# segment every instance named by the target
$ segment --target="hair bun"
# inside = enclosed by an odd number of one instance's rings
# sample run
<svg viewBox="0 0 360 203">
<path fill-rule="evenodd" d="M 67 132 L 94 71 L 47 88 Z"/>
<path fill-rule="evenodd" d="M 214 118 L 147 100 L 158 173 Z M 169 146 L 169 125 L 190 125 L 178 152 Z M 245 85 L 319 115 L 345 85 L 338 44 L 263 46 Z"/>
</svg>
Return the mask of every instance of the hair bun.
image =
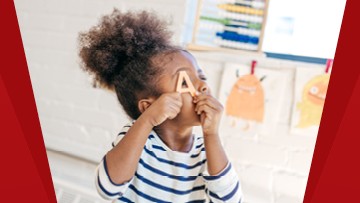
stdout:
<svg viewBox="0 0 360 203">
<path fill-rule="evenodd" d="M 87 32 L 80 33 L 79 38 L 79 55 L 82 60 L 81 65 L 84 70 L 94 75 L 97 83 L 108 88 L 113 88 L 114 79 L 121 74 L 122 70 L 126 68 L 132 68 L 128 65 L 133 61 L 148 58 L 159 52 L 163 49 L 169 46 L 171 34 L 166 28 L 167 23 L 161 20 L 152 12 L 143 11 L 139 12 L 129 12 L 123 13 L 116 9 L 110 15 L 106 15 L 101 18 L 99 24 L 93 27 Z"/>
</svg>

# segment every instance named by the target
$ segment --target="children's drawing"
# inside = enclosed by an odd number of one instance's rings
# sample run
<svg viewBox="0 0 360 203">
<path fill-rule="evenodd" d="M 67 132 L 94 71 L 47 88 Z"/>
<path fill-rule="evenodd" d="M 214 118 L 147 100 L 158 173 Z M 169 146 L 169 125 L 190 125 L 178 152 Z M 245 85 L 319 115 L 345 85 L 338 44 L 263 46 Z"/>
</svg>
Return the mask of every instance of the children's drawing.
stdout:
<svg viewBox="0 0 360 203">
<path fill-rule="evenodd" d="M 297 104 L 297 108 L 300 112 L 300 117 L 299 121 L 297 125 L 298 128 L 305 128 L 314 125 L 319 125 L 320 123 L 322 113 L 329 81 L 329 74 L 324 74 L 316 76 L 309 81 L 305 86 L 302 95 L 302 101 Z"/>
<path fill-rule="evenodd" d="M 295 90 L 295 99 L 293 107 L 293 112 L 291 126 L 291 132 L 295 134 L 312 135 L 317 135 L 318 129 L 320 123 L 327 90 L 330 78 L 330 74 L 324 72 L 324 69 L 313 67 L 315 68 L 302 68 L 297 68 Z"/>
<path fill-rule="evenodd" d="M 227 99 L 226 104 L 226 115 L 233 116 L 237 118 L 240 118 L 259 122 L 263 122 L 264 112 L 264 91 L 261 84 L 260 80 L 256 76 L 252 74 L 248 74 L 239 78 L 233 87 Z"/>
<path fill-rule="evenodd" d="M 252 75 L 250 65 L 229 63 L 225 65 L 219 95 L 219 101 L 223 104 L 225 109 L 221 125 L 222 133 L 230 135 L 254 135 L 258 133 L 266 134 L 270 134 L 274 132 L 280 113 L 281 107 L 283 107 L 285 88 L 287 80 L 292 72 L 285 70 L 257 67 Z"/>
</svg>

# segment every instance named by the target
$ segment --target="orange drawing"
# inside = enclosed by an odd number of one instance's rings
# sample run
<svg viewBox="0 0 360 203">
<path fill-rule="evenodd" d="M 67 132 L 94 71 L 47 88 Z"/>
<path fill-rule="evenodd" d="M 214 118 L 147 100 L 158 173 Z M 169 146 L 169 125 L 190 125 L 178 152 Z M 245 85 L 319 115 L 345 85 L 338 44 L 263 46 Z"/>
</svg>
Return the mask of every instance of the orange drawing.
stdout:
<svg viewBox="0 0 360 203">
<path fill-rule="evenodd" d="M 305 86 L 303 90 L 302 97 L 302 101 L 297 104 L 297 108 L 300 112 L 300 117 L 299 122 L 297 126 L 299 128 L 305 128 L 314 125 L 319 125 L 320 123 L 322 113 L 324 104 L 330 76 L 329 74 L 322 74 L 324 75 L 319 75 L 311 79 Z"/>
<path fill-rule="evenodd" d="M 238 118 L 260 122 L 262 122 L 264 117 L 264 91 L 261 85 L 261 81 L 253 74 L 249 74 L 239 78 L 233 87 L 227 99 L 226 106 L 226 114 Z"/>
</svg>

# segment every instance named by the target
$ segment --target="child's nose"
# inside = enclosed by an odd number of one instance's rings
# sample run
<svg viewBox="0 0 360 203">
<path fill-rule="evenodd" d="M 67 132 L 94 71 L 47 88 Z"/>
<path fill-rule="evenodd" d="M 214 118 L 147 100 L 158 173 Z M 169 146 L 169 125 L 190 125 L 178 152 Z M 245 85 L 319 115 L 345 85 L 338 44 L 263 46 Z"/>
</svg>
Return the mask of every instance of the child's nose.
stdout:
<svg viewBox="0 0 360 203">
<path fill-rule="evenodd" d="M 210 90 L 206 83 L 202 83 L 199 89 L 200 93 L 210 93 Z"/>
</svg>

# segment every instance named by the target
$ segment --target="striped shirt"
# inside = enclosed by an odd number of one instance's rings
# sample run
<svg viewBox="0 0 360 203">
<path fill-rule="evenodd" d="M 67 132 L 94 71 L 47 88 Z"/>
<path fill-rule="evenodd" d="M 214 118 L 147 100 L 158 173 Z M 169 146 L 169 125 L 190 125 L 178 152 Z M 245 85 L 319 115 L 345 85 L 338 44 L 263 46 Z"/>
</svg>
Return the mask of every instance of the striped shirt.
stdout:
<svg viewBox="0 0 360 203">
<path fill-rule="evenodd" d="M 183 203 L 187 202 L 191 203 L 206 202 L 227 202 L 236 203 L 241 202 L 242 195 L 239 180 L 237 175 L 230 163 L 218 174 L 214 176 L 210 176 L 207 171 L 206 156 L 203 137 L 194 135 L 194 140 L 192 148 L 189 152 L 181 152 L 173 151 L 167 147 L 153 130 L 149 135 L 141 155 L 135 174 L 130 181 L 122 184 L 116 184 L 110 179 L 107 168 L 105 156 L 97 168 L 96 183 L 96 187 L 100 195 L 106 199 L 115 199 L 115 202 L 151 202 L 166 203 L 179 202 Z M 131 125 L 126 125 L 113 143 L 114 147 L 125 135 Z"/>
</svg>

